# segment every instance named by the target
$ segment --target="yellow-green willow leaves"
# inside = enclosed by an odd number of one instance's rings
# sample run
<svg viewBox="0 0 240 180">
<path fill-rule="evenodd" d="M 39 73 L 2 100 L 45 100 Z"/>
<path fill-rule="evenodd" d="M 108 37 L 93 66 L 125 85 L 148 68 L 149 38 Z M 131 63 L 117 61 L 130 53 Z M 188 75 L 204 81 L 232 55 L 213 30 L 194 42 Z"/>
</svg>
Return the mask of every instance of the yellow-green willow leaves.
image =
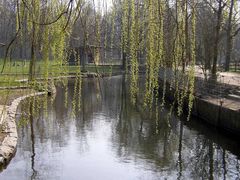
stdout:
<svg viewBox="0 0 240 180">
<path fill-rule="evenodd" d="M 129 0 L 123 0 L 122 16 L 122 30 L 121 35 L 122 35 L 121 39 L 122 39 L 121 47 L 123 52 L 125 53 L 127 52 L 128 42 L 128 29 L 129 13 Z"/>
<path fill-rule="evenodd" d="M 115 8 L 113 8 L 111 16 L 111 23 L 112 27 L 111 28 L 111 38 L 110 42 L 111 54 L 111 63 L 113 60 L 114 47 L 114 43 L 115 31 L 115 22 L 116 12 Z"/>
<path fill-rule="evenodd" d="M 101 11 L 100 0 L 96 9 L 94 0 L 90 1 L 62 1 L 54 0 L 44 3 L 40 0 L 25 0 L 20 3 L 18 7 L 19 15 L 16 17 L 17 29 L 24 24 L 30 38 L 32 57 L 29 72 L 29 78 L 32 83 L 36 85 L 36 74 L 37 70 L 36 63 L 40 58 L 44 63 L 44 66 L 39 67 L 45 70 L 43 76 L 45 89 L 47 89 L 49 78 L 51 76 L 68 76 L 67 56 L 69 56 L 69 47 L 72 31 L 72 27 L 79 17 L 86 22 L 78 22 L 79 33 L 76 29 L 76 34 L 82 34 L 80 38 L 83 42 L 78 41 L 76 47 L 84 46 L 84 51 L 91 51 L 97 72 L 102 55 L 107 58 L 106 49 L 111 49 L 111 58 L 109 59 L 113 60 L 113 49 L 118 48 L 122 50 L 122 54 L 126 59 L 126 63 L 125 71 L 130 74 L 130 93 L 133 104 L 137 103 L 139 92 L 139 71 L 143 69 L 146 70 L 145 78 L 144 95 L 141 100 L 145 107 L 151 108 L 159 103 L 163 106 L 165 105 L 165 97 L 168 93 L 169 87 L 175 90 L 175 104 L 178 105 L 177 110 L 178 116 L 182 115 L 184 103 L 188 102 L 189 113 L 193 105 L 195 57 L 195 48 L 196 41 L 195 36 L 196 30 L 195 4 L 195 0 L 171 1 L 174 6 L 170 7 L 169 1 L 161 0 L 131 0 L 113 1 L 113 6 L 105 11 Z M 81 79 L 80 56 L 77 52 L 73 52 L 79 70 L 76 74 L 74 90 L 74 97 L 80 96 L 81 86 Z M 87 18 L 81 14 L 85 3 L 89 3 L 89 12 L 86 13 Z M 67 105 L 68 93 L 67 95 L 68 80 L 63 77 L 63 83 L 66 89 L 65 97 Z M 73 102 L 73 109 L 80 108 L 80 102 Z M 49 70 L 50 63 L 57 66 Z M 84 56 L 90 54 L 83 52 Z M 173 17 L 168 17 L 170 12 Z M 101 54 L 103 48 L 104 50 L 104 55 Z M 163 93 L 158 93 L 160 88 Z M 90 50 L 86 50 L 87 48 L 91 46 Z"/>
<path fill-rule="evenodd" d="M 56 0 L 44 3 L 40 0 L 25 0 L 23 1 L 19 0 L 20 5 L 18 7 L 17 11 L 19 15 L 16 16 L 17 28 L 21 30 L 21 40 L 23 41 L 22 35 L 27 32 L 30 38 L 31 48 L 31 57 L 29 71 L 29 80 L 33 82 L 37 75 L 38 70 L 36 66 L 37 59 L 41 58 L 44 63 L 44 71 L 44 78 L 48 77 L 49 75 L 47 71 L 48 67 L 48 62 L 50 58 L 55 61 L 58 66 L 59 70 L 54 70 L 58 76 L 58 72 L 63 72 L 62 66 L 64 63 L 66 57 L 65 54 L 67 45 L 66 41 L 67 33 L 69 30 L 67 25 L 71 23 L 68 17 L 64 16 L 65 12 L 70 11 L 71 3 L 67 4 Z"/>
<path fill-rule="evenodd" d="M 154 1 L 153 0 L 137 1 L 132 0 L 130 1 L 124 0 L 122 7 L 123 13 L 122 22 L 122 38 L 121 45 L 124 52 L 126 53 L 129 45 L 130 69 L 130 86 L 131 94 L 133 103 L 136 102 L 138 92 L 139 52 L 146 54 L 145 62 L 146 72 L 146 76 L 144 102 L 144 106 L 151 108 L 154 102 L 157 106 L 160 96 L 159 89 L 162 89 L 161 105 L 164 106 L 168 89 L 168 85 L 170 85 L 170 89 L 174 89 L 175 93 L 175 102 L 178 106 L 177 110 L 179 117 L 182 114 L 185 102 L 188 100 L 189 109 L 192 109 L 194 86 L 195 44 L 195 18 L 194 1 L 175 1 L 174 12 L 174 28 L 172 36 L 173 42 L 172 56 L 166 55 L 170 51 L 165 48 L 168 41 L 165 32 L 169 30 L 165 28 L 166 20 L 166 1 L 162 0 Z M 141 5 L 141 9 L 139 8 L 139 4 Z M 129 33 L 129 40 L 128 37 L 128 29 Z"/>
<path fill-rule="evenodd" d="M 98 65 L 100 62 L 100 19 L 99 15 L 97 15 L 96 20 L 96 41 L 95 56 L 95 60 L 94 60 L 96 65 Z"/>
<path fill-rule="evenodd" d="M 196 30 L 196 15 L 195 8 L 196 4 L 195 0 L 192 0 L 192 16 L 191 23 L 192 29 L 191 46 L 191 64 L 189 72 L 189 97 L 188 108 L 189 112 L 188 119 L 189 120 L 193 106 L 194 96 L 194 90 L 195 74 L 195 70 L 196 52 L 196 36 L 195 38 Z"/>
<path fill-rule="evenodd" d="M 81 95 L 82 85 L 81 68 L 79 68 L 79 70 L 77 72 L 74 84 L 74 92 L 73 96 L 72 107 L 73 111 L 72 112 L 73 116 L 76 116 L 77 113 L 80 112 L 81 104 Z M 77 52 L 74 52 L 74 54 L 76 61 L 76 63 L 79 67 L 80 65 L 80 56 L 75 53 Z"/>
<path fill-rule="evenodd" d="M 163 24 L 164 18 L 164 13 L 165 7 L 163 1 L 159 0 L 155 3 L 153 2 L 155 1 L 149 0 L 147 5 L 148 9 L 147 10 L 147 21 L 148 25 L 147 32 L 147 38 L 146 42 L 147 44 L 146 75 L 146 83 L 145 102 L 145 106 L 149 105 L 150 109 L 154 100 L 157 102 L 159 97 L 158 93 L 159 85 L 159 75 L 160 67 L 164 65 L 164 22 Z M 164 78 L 165 80 L 165 75 Z"/>
<path fill-rule="evenodd" d="M 131 19 L 130 36 L 130 55 L 131 61 L 130 59 L 131 64 L 130 75 L 131 75 L 130 84 L 130 88 L 132 103 L 135 104 L 137 99 L 138 87 L 139 69 L 138 71 L 139 66 L 137 54 L 138 49 L 137 48 L 137 36 L 138 32 L 136 30 L 136 20 L 135 5 L 135 0 L 131 0 Z"/>
</svg>

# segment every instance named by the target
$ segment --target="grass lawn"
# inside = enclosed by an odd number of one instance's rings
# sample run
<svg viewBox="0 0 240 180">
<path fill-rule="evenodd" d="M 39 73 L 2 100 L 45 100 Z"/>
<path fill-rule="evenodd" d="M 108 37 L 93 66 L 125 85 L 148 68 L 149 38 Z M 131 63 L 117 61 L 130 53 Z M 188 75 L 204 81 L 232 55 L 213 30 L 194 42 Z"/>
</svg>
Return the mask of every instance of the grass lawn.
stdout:
<svg viewBox="0 0 240 180">
<path fill-rule="evenodd" d="M 240 69 L 234 70 L 236 69 L 230 69 L 230 72 L 239 73 L 240 73 Z"/>
<path fill-rule="evenodd" d="M 45 65 L 43 61 L 37 61 L 35 70 L 36 74 L 44 74 L 46 71 L 46 67 L 48 68 L 48 72 L 53 74 L 55 73 L 59 73 L 65 71 L 65 73 L 75 73 L 79 71 L 80 66 L 72 66 L 66 65 L 58 66 L 60 65 L 53 61 L 49 61 L 49 62 L 48 66 Z M 21 60 L 14 60 L 16 61 L 8 62 L 6 63 L 3 72 L 3 74 L 22 75 L 27 75 L 29 71 L 29 66 L 30 62 L 29 61 Z M 89 64 L 87 65 L 86 66 L 86 70 L 91 72 L 95 72 L 97 71 L 100 73 L 119 70 L 121 66 L 117 65 L 100 65 L 96 66 L 93 64 Z M 3 66 L 3 61 L 4 60 L 0 59 L 0 70 L 2 70 Z"/>
<path fill-rule="evenodd" d="M 29 78 L 28 77 L 29 67 L 30 62 L 25 60 L 12 60 L 11 62 L 7 62 L 5 65 L 4 69 L 0 77 L 0 86 L 22 86 L 27 84 L 16 82 L 16 80 L 25 79 Z M 49 61 L 49 64 L 46 66 L 43 61 L 37 61 L 35 70 L 35 74 L 37 78 L 44 78 L 44 74 L 46 74 L 46 68 L 48 68 L 48 77 L 53 77 L 66 75 L 78 73 L 80 69 L 80 66 L 78 66 L 60 65 L 53 61 Z M 101 65 L 95 66 L 94 64 L 90 64 L 85 66 L 85 70 L 88 72 L 91 72 L 103 74 L 110 74 L 121 71 L 121 66 L 115 65 Z M 0 59 L 0 71 L 2 70 L 3 66 L 3 59 Z M 81 70 L 83 70 L 82 67 Z"/>
<path fill-rule="evenodd" d="M 15 90 L 0 90 L 0 105 L 10 105 L 11 102 L 15 99 L 22 96 L 27 95 L 31 93 L 37 92 L 35 90 L 29 89 L 17 89 Z"/>
<path fill-rule="evenodd" d="M 7 90 L 1 89 L 1 87 L 17 86 L 18 87 L 22 86 L 26 86 L 29 84 L 26 82 L 18 82 L 17 80 L 23 79 L 27 79 L 28 78 L 29 66 L 29 61 L 17 60 L 13 61 L 15 62 L 7 62 L 4 69 L 3 73 L 0 75 L 0 105 L 9 105 L 12 100 L 16 98 L 32 92 L 32 90 L 26 89 L 15 89 Z M 53 62 L 49 62 L 48 67 L 47 65 L 49 75 L 47 76 L 50 77 L 54 77 L 66 75 L 71 75 L 79 72 L 80 68 L 80 66 L 61 66 L 61 67 L 57 64 Z M 110 74 L 121 71 L 121 66 L 113 65 L 115 66 L 107 65 L 103 65 L 95 66 L 94 64 L 90 64 L 85 66 L 85 70 L 88 72 L 98 73 L 103 74 Z M 46 66 L 45 66 L 44 62 L 40 61 L 38 61 L 36 65 L 36 77 L 39 78 L 43 78 L 45 73 Z M 2 70 L 3 64 L 3 60 L 0 59 L 0 71 Z M 81 70 L 83 70 L 82 67 Z"/>
</svg>

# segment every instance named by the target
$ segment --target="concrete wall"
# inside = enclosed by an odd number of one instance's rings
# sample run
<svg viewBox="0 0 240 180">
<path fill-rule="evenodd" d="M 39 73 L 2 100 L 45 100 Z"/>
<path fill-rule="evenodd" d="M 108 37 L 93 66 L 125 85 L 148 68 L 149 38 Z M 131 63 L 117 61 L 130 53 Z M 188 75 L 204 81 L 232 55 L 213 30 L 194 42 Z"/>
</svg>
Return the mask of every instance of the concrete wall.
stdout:
<svg viewBox="0 0 240 180">
<path fill-rule="evenodd" d="M 222 107 L 219 105 L 214 104 L 205 99 L 195 96 L 195 98 L 192 111 L 192 115 L 197 117 L 201 120 L 203 120 L 208 123 L 216 127 L 234 134 L 240 135 L 240 111 L 233 110 L 226 107 Z M 167 83 L 166 96 L 167 99 L 172 102 L 174 99 L 174 89 L 170 90 L 169 85 L 169 83 Z M 184 111 L 187 112 L 188 110 L 188 104 L 186 100 L 184 107 Z M 159 90 L 162 91 L 162 89 Z M 161 85 L 160 88 L 162 87 Z"/>
</svg>

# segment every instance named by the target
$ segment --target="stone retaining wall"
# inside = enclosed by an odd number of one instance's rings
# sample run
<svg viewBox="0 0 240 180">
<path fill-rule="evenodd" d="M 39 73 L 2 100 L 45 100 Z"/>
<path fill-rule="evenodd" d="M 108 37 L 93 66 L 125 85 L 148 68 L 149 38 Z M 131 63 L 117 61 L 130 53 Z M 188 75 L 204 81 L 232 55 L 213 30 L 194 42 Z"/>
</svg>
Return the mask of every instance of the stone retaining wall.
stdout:
<svg viewBox="0 0 240 180">
<path fill-rule="evenodd" d="M 17 140 L 18 137 L 17 132 L 17 128 L 15 120 L 16 112 L 17 112 L 17 108 L 21 101 L 25 99 L 30 97 L 43 95 L 47 93 L 48 92 L 38 92 L 36 93 L 35 93 L 20 97 L 16 99 L 12 102 L 10 106 L 6 106 L 6 110 L 4 122 L 3 122 L 5 127 L 3 133 L 7 134 L 2 143 L 0 147 L 0 165 L 7 165 L 15 153 L 16 152 Z"/>
<path fill-rule="evenodd" d="M 208 100 L 197 96 L 195 94 L 195 97 L 192 111 L 192 115 L 197 117 L 202 120 L 216 127 L 224 130 L 233 134 L 240 136 L 240 111 L 234 110 L 230 108 L 223 106 L 219 105 L 221 104 L 215 104 Z M 166 94 L 166 98 L 171 102 L 175 101 L 174 100 L 174 96 L 175 90 L 172 88 L 170 88 L 170 84 L 167 82 Z M 188 104 L 187 100 L 184 104 L 184 111 L 187 112 L 188 110 Z M 162 78 L 160 83 L 163 83 Z M 162 91 L 161 87 L 159 90 Z"/>
<path fill-rule="evenodd" d="M 232 133 L 238 135 L 240 135 L 240 112 L 223 106 L 212 103 L 207 100 L 197 97 L 195 97 L 193 111 L 192 110 L 193 115 L 194 115 L 202 119 L 208 123 Z"/>
</svg>

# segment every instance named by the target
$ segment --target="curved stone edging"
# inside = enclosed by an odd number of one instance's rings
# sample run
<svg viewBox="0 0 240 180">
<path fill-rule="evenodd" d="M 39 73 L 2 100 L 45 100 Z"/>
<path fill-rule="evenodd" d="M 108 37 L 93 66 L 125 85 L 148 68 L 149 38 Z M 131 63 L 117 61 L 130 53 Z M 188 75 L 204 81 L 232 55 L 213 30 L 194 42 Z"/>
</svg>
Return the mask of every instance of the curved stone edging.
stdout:
<svg viewBox="0 0 240 180">
<path fill-rule="evenodd" d="M 17 140 L 18 139 L 16 121 L 15 123 L 15 118 L 18 106 L 22 100 L 23 100 L 30 97 L 43 95 L 47 93 L 48 92 L 36 92 L 38 93 L 34 93 L 20 97 L 14 100 L 11 104 L 11 105 L 6 107 L 6 117 L 4 121 L 6 124 L 5 123 L 6 129 L 5 127 L 4 133 L 6 133 L 7 134 L 2 143 L 0 146 L 0 165 L 6 165 L 11 159 L 15 153 L 16 152 Z"/>
<path fill-rule="evenodd" d="M 8 86 L 4 87 L 0 87 L 0 90 L 9 90 L 22 89 L 27 89 L 30 87 L 28 86 L 11 86 L 7 87 Z"/>
</svg>

